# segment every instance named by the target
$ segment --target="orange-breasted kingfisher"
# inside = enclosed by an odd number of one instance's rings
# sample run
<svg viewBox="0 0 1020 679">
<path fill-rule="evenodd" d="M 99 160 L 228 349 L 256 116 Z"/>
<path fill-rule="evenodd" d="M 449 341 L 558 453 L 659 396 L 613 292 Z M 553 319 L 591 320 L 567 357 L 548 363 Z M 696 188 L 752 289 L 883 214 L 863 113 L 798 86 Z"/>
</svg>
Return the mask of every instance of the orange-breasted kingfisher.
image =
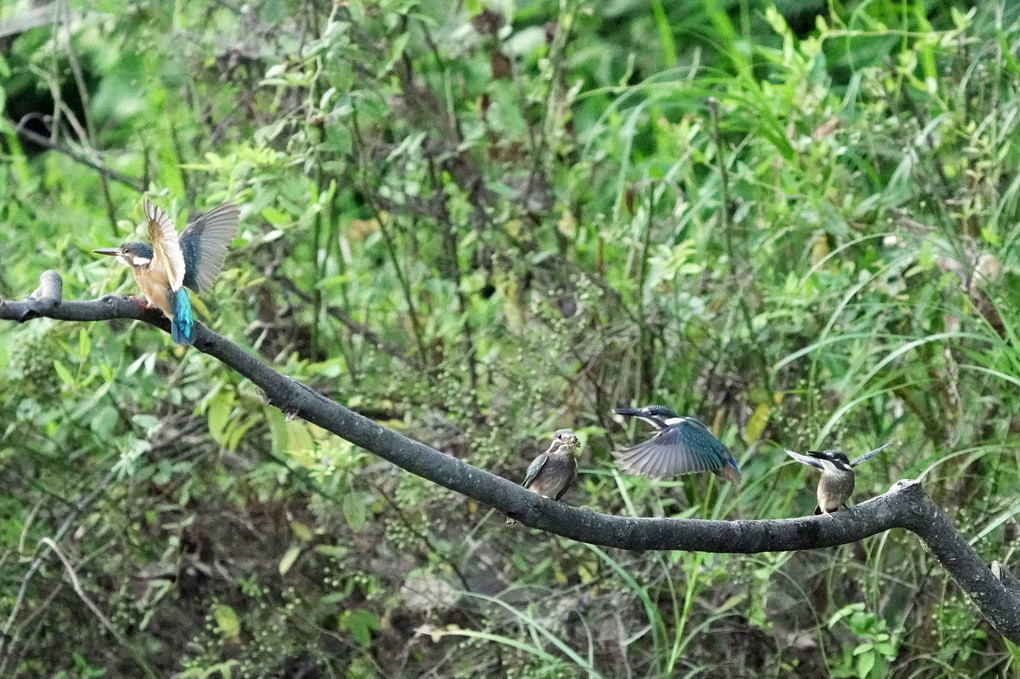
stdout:
<svg viewBox="0 0 1020 679">
<path fill-rule="evenodd" d="M 890 445 L 891 441 L 850 461 L 844 452 L 836 450 L 810 451 L 805 455 L 786 450 L 787 454 L 797 461 L 820 470 L 821 474 L 816 492 L 816 496 L 818 504 L 814 511 L 814 515 L 823 514 L 828 515 L 841 509 L 847 509 L 846 503 L 852 495 L 855 485 L 855 475 L 854 468 Z"/>
<path fill-rule="evenodd" d="M 178 237 L 174 223 L 163 210 L 155 206 L 146 197 L 143 209 L 147 222 L 151 245 L 143 242 L 127 242 L 116 248 L 95 249 L 95 253 L 113 256 L 132 269 L 136 281 L 146 299 L 140 301 L 144 307 L 155 306 L 170 320 L 173 342 L 185 345 L 191 345 L 194 319 L 191 304 L 184 286 L 200 293 L 210 288 L 221 270 L 227 248 L 236 234 L 239 221 L 239 208 L 231 203 L 224 203 L 194 220 Z"/>
<path fill-rule="evenodd" d="M 522 486 L 545 497 L 558 501 L 577 478 L 577 461 L 574 453 L 580 446 L 580 442 L 572 430 L 567 428 L 556 431 L 549 449 L 534 459 L 528 468 Z M 507 517 L 507 525 L 515 524 L 517 520 Z"/>
<path fill-rule="evenodd" d="M 669 408 L 659 405 L 652 405 L 636 409 L 627 408 L 613 409 L 613 414 L 625 417 L 635 417 L 653 426 L 655 430 L 651 438 L 633 446 L 621 448 L 612 452 L 624 472 L 651 477 L 662 477 L 709 471 L 732 483 L 740 483 L 741 473 L 737 463 L 724 444 L 710 432 L 706 425 L 692 417 L 679 416 Z"/>
</svg>

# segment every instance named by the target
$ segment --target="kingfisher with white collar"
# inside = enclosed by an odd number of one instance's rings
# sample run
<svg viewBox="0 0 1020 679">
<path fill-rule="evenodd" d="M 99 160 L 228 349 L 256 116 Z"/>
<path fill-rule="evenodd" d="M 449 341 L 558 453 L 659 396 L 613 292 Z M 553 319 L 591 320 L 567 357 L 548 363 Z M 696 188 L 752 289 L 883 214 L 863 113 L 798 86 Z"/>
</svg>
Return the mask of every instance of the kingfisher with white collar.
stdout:
<svg viewBox="0 0 1020 679">
<path fill-rule="evenodd" d="M 821 474 L 816 492 L 818 504 L 814 511 L 814 515 L 823 514 L 828 515 L 841 509 L 847 509 L 846 503 L 852 495 L 855 485 L 855 475 L 854 468 L 889 446 L 891 441 L 850 461 L 844 453 L 838 450 L 810 451 L 805 456 L 786 449 L 787 454 L 797 461 L 820 470 Z"/>
<path fill-rule="evenodd" d="M 725 445 L 700 421 L 692 417 L 679 416 L 672 410 L 659 404 L 635 409 L 629 408 L 614 409 L 612 414 L 625 417 L 635 417 L 653 426 L 655 430 L 651 438 L 636 445 L 619 449 L 612 452 L 625 472 L 651 477 L 662 477 L 709 471 L 734 484 L 741 482 L 741 474 L 738 464 Z"/>
<path fill-rule="evenodd" d="M 145 309 L 155 305 L 170 321 L 173 341 L 188 346 L 192 341 L 194 320 L 190 301 L 184 286 L 200 293 L 210 288 L 221 270 L 228 246 L 236 234 L 239 221 L 239 208 L 231 203 L 224 203 L 194 220 L 178 237 L 174 223 L 164 211 L 153 205 L 147 197 L 144 202 L 143 211 L 147 221 L 151 245 L 143 242 L 127 242 L 116 248 L 95 249 L 95 253 L 112 256 L 132 269 L 135 279 L 147 300 L 138 300 Z"/>
</svg>

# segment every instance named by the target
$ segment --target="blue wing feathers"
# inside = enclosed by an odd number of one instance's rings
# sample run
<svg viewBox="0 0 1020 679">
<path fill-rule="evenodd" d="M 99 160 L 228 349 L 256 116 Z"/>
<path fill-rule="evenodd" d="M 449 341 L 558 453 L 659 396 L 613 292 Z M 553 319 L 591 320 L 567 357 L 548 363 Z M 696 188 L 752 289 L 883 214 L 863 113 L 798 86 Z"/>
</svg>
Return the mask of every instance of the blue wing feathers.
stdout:
<svg viewBox="0 0 1020 679">
<path fill-rule="evenodd" d="M 719 473 L 721 469 L 730 466 L 739 474 L 737 463 L 724 444 L 716 438 L 704 424 L 693 418 L 684 418 L 680 423 L 659 430 L 647 441 L 614 452 L 622 467 L 627 471 L 653 477 L 661 477 L 708 471 Z"/>
<path fill-rule="evenodd" d="M 183 281 L 183 285 L 198 292 L 197 273 L 200 263 L 200 256 L 198 244 L 194 238 L 187 241 L 181 240 L 180 245 L 184 256 L 185 264 L 185 275 Z"/>
<path fill-rule="evenodd" d="M 198 292 L 202 292 L 210 288 L 218 275 L 225 259 L 227 248 L 236 235 L 239 221 L 239 208 L 231 203 L 224 203 L 199 217 L 180 234 L 179 243 L 184 256 L 185 268 L 184 285 Z"/>
<path fill-rule="evenodd" d="M 194 320 L 191 304 L 186 291 L 183 288 L 174 293 L 174 318 L 171 322 L 171 333 L 174 342 L 184 345 L 190 345 L 192 341 L 193 326 Z"/>
</svg>

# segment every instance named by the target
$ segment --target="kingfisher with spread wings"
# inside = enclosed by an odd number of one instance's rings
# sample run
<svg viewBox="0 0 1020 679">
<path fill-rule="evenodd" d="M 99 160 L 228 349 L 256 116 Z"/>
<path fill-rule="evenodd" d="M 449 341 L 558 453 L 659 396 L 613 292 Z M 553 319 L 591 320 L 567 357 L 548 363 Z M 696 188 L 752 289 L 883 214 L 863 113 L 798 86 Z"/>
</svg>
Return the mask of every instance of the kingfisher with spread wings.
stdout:
<svg viewBox="0 0 1020 679">
<path fill-rule="evenodd" d="M 199 217 L 178 236 L 174 223 L 163 210 L 155 206 L 146 197 L 143 210 L 147 221 L 151 245 L 143 242 L 127 242 L 116 248 L 95 249 L 95 253 L 112 256 L 132 269 L 135 279 L 146 299 L 140 301 L 145 309 L 155 305 L 170 320 L 172 339 L 179 344 L 188 345 L 192 343 L 194 319 L 190 301 L 184 286 L 200 293 L 210 288 L 221 270 L 228 246 L 236 234 L 239 221 L 239 208 L 231 203 L 224 203 Z"/>
<path fill-rule="evenodd" d="M 800 463 L 819 469 L 821 473 L 816 493 L 818 504 L 813 514 L 828 514 L 843 509 L 847 509 L 846 503 L 854 491 L 855 483 L 855 473 L 854 468 L 891 445 L 891 441 L 850 461 L 844 452 L 837 450 L 811 451 L 804 455 L 789 450 L 785 452 Z"/>
<path fill-rule="evenodd" d="M 628 473 L 652 477 L 668 477 L 698 472 L 709 471 L 727 481 L 736 484 L 742 479 L 738 464 L 725 445 L 714 436 L 704 423 L 692 417 L 680 416 L 669 408 L 659 405 L 652 405 L 639 408 L 619 408 L 612 411 L 614 415 L 624 418 L 637 418 L 652 426 L 654 431 L 651 437 L 644 442 L 617 450 L 613 453 L 622 469 Z"/>
</svg>

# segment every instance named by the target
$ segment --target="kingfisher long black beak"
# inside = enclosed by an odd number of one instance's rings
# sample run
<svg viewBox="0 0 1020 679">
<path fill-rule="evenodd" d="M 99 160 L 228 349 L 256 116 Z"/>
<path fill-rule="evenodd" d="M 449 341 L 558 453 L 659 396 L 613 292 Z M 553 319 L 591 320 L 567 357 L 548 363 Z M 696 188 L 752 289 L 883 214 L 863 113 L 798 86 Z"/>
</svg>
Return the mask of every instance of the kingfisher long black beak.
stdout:
<svg viewBox="0 0 1020 679">
<path fill-rule="evenodd" d="M 102 248 L 98 249 L 94 249 L 93 252 L 98 254 L 112 256 L 116 256 L 122 253 L 121 252 L 120 248 Z"/>
<path fill-rule="evenodd" d="M 807 456 L 819 460 L 832 460 L 832 456 L 826 451 L 807 451 Z"/>
</svg>

